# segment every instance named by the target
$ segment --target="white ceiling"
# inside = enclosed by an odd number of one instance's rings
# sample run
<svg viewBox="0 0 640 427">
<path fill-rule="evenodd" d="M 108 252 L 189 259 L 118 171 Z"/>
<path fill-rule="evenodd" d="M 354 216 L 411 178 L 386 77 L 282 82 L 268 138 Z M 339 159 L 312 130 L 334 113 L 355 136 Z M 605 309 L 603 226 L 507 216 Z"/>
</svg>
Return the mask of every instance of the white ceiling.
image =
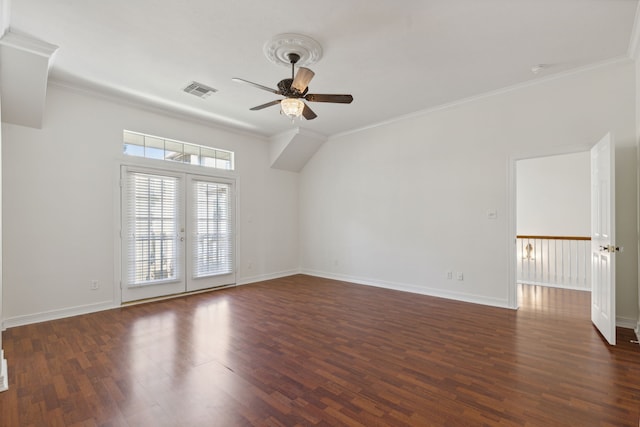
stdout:
<svg viewBox="0 0 640 427">
<path fill-rule="evenodd" d="M 328 0 L 321 1 L 285 0 L 272 1 L 256 0 L 215 1 L 209 0 L 55 0 L 12 0 L 9 29 L 58 46 L 49 79 L 94 88 L 147 101 L 161 107 L 266 136 L 274 135 L 298 126 L 328 136 L 357 129 L 419 111 L 590 65 L 629 55 L 638 0 Z M 313 38 L 323 46 L 323 58 L 310 67 L 317 74 L 310 84 L 310 93 L 351 93 L 355 101 L 350 105 L 310 103 L 318 118 L 293 125 L 275 106 L 257 112 L 248 109 L 280 97 L 230 80 L 237 76 L 271 87 L 291 73 L 289 69 L 269 62 L 263 54 L 263 44 L 280 33 L 299 33 Z M 220 90 L 204 100 L 181 91 L 194 80 Z M 541 73 L 532 74 L 531 67 L 537 64 L 549 64 Z"/>
</svg>

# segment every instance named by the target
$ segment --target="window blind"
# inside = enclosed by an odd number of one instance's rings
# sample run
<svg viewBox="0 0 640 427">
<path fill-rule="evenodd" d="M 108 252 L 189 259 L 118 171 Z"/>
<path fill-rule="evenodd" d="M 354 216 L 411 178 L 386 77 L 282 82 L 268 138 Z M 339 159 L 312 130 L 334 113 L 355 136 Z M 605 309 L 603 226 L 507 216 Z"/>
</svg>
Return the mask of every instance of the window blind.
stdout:
<svg viewBox="0 0 640 427">
<path fill-rule="evenodd" d="M 193 260 L 193 277 L 197 278 L 231 273 L 233 268 L 233 251 L 231 209 L 231 185 L 224 183 L 219 183 L 201 180 L 193 180 L 193 221 L 194 225 L 192 246 Z"/>
<path fill-rule="evenodd" d="M 127 265 L 128 286 L 137 286 L 165 281 L 172 281 L 180 277 L 181 269 L 181 256 L 179 248 L 179 226 L 180 222 L 179 213 L 180 196 L 179 187 L 179 178 L 175 177 L 133 172 L 129 172 L 127 179 L 127 196 L 126 225 L 128 242 Z"/>
</svg>

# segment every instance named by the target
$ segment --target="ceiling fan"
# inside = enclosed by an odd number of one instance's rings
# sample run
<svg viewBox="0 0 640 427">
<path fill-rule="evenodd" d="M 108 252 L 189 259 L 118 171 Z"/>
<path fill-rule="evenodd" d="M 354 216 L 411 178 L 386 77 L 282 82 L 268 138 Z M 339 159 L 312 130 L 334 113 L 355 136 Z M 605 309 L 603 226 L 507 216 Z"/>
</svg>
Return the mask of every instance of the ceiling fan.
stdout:
<svg viewBox="0 0 640 427">
<path fill-rule="evenodd" d="M 311 102 L 318 102 L 339 103 L 350 104 L 353 100 L 352 95 L 342 94 L 312 94 L 308 93 L 308 84 L 314 76 L 314 71 L 300 66 L 296 75 L 295 70 L 295 64 L 300 60 L 300 56 L 296 53 L 289 53 L 288 58 L 291 64 L 291 78 L 281 80 L 277 85 L 278 89 L 274 89 L 239 78 L 232 78 L 233 81 L 250 85 L 257 88 L 279 95 L 283 95 L 285 98 L 280 100 L 276 100 L 251 108 L 252 111 L 260 110 L 270 106 L 280 104 L 282 113 L 292 118 L 298 117 L 301 115 L 308 120 L 312 120 L 318 116 L 301 99 Z"/>
</svg>

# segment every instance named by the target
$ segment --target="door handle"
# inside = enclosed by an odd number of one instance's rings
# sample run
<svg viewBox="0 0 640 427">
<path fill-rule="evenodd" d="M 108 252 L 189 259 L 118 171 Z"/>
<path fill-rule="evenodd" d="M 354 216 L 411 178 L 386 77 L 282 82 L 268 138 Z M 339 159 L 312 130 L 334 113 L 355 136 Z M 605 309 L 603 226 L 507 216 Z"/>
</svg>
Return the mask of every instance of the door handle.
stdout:
<svg viewBox="0 0 640 427">
<path fill-rule="evenodd" d="M 620 248 L 616 246 L 612 245 L 607 245 L 609 246 L 599 246 L 600 251 L 603 251 L 611 253 L 618 252 L 620 251 Z"/>
</svg>

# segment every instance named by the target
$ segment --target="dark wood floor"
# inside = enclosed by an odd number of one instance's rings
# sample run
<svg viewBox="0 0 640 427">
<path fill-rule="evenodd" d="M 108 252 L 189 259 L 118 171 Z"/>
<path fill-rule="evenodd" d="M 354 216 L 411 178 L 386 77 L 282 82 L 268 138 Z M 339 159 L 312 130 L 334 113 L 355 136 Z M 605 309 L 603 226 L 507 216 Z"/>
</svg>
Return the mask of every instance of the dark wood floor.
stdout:
<svg viewBox="0 0 640 427">
<path fill-rule="evenodd" d="M 522 309 L 514 311 L 452 301 L 299 275 L 252 285 L 5 330 L 2 341 L 9 366 L 9 391 L 0 394 L 0 426 L 391 426 L 638 426 L 640 411 L 640 347 L 629 342 L 635 338 L 631 330 L 619 329 L 617 348 L 607 346 L 589 322 L 589 293 L 527 286 L 521 287 Z"/>
</svg>

